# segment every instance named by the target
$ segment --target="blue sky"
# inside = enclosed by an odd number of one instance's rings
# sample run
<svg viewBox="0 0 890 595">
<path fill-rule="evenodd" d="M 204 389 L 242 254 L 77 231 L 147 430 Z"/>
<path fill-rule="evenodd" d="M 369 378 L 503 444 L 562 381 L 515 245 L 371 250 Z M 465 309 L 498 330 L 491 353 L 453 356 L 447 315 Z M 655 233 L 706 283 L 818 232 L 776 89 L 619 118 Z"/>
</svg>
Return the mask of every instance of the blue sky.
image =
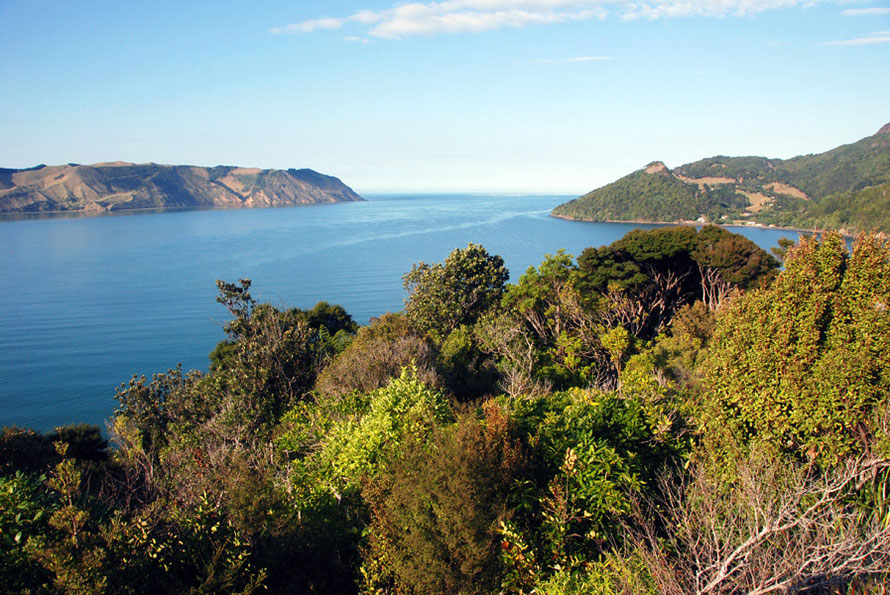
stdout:
<svg viewBox="0 0 890 595">
<path fill-rule="evenodd" d="M 132 2 L 0 0 L 0 167 L 27 167 L 42 163 L 123 161 L 208 165 L 226 164 L 269 168 L 308 167 L 337 176 L 360 192 L 461 191 L 583 193 L 659 159 L 672 167 L 714 154 L 786 157 L 825 150 L 872 134 L 890 119 L 890 2 L 763 0 L 648 0 L 451 0 L 405 3 L 382 0 L 310 2 Z"/>
</svg>

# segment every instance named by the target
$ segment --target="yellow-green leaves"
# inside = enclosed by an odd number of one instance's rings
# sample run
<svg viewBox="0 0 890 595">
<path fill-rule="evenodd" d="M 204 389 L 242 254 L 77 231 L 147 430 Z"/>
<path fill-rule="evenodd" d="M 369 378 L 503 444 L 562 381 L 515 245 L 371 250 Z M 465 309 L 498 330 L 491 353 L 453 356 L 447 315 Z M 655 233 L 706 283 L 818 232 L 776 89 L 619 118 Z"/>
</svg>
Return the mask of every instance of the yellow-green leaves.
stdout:
<svg viewBox="0 0 890 595">
<path fill-rule="evenodd" d="M 885 240 L 871 235 L 858 239 L 850 256 L 841 237 L 830 233 L 820 240 L 807 239 L 789 252 L 785 270 L 770 288 L 741 297 L 718 321 L 707 369 L 706 386 L 711 393 L 705 422 L 715 434 L 728 432 L 744 445 L 753 440 L 765 440 L 790 453 L 832 464 L 869 447 L 874 438 L 874 416 L 887 408 L 890 397 L 890 374 L 888 370 L 890 343 L 890 318 L 881 306 L 890 302 L 890 248 Z"/>
</svg>

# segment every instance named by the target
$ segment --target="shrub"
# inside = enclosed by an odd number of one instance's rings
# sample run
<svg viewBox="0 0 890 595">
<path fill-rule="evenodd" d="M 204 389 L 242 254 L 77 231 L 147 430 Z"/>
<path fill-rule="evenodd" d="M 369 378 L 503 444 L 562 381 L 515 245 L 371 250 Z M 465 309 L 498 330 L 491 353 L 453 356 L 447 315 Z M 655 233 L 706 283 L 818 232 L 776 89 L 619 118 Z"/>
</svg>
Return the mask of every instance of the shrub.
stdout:
<svg viewBox="0 0 890 595">
<path fill-rule="evenodd" d="M 405 316 L 398 314 L 386 314 L 369 326 L 360 329 L 356 337 L 348 347 L 322 371 L 314 388 L 321 398 L 333 398 L 354 392 L 365 393 L 384 387 L 392 379 L 398 377 L 405 366 L 415 366 L 418 377 L 427 385 L 439 387 L 443 384 L 436 371 L 436 351 L 431 341 L 423 337 L 414 330 Z"/>
<path fill-rule="evenodd" d="M 401 593 L 488 593 L 497 589 L 500 579 L 498 524 L 507 516 L 511 488 L 524 472 L 524 457 L 519 442 L 511 436 L 508 418 L 496 405 L 485 405 L 485 418 L 481 422 L 469 414 L 462 414 L 455 425 L 437 430 L 429 447 L 418 440 L 408 443 L 403 458 L 395 464 L 390 472 L 370 484 L 368 494 L 372 512 L 369 545 L 365 553 L 367 588 L 379 587 L 388 577 Z"/>
<path fill-rule="evenodd" d="M 414 370 L 405 368 L 399 378 L 393 379 L 386 388 L 379 389 L 370 395 L 368 412 L 358 419 L 345 421 L 333 427 L 325 440 L 319 456 L 329 470 L 329 483 L 338 491 L 347 487 L 357 487 L 362 479 L 377 473 L 387 458 L 398 451 L 400 444 L 410 437 L 419 442 L 437 424 L 449 419 L 451 414 L 447 401 L 442 393 L 428 387 L 419 380 Z"/>
<path fill-rule="evenodd" d="M 684 456 L 688 445 L 670 428 L 664 429 L 662 408 L 654 405 L 650 395 L 574 389 L 536 398 L 511 401 L 511 409 L 521 432 L 535 449 L 537 467 L 533 483 L 523 493 L 514 526 L 504 528 L 503 535 L 506 549 L 520 551 L 523 559 L 512 555 L 509 586 L 532 585 L 561 570 L 579 570 L 596 560 L 611 544 L 622 538 L 622 522 L 630 517 L 636 499 L 653 497 L 657 492 L 657 478 L 665 465 Z"/>
<path fill-rule="evenodd" d="M 411 323 L 433 338 L 436 342 L 440 342 L 461 324 L 473 324 L 484 313 L 498 303 L 504 292 L 509 275 L 500 256 L 490 255 L 482 246 L 470 243 L 466 249 L 454 249 L 442 264 L 431 265 L 421 262 L 413 265 L 412 270 L 403 277 L 405 288 L 411 291 L 404 311 Z"/>
<path fill-rule="evenodd" d="M 786 268 L 771 287 L 741 297 L 719 318 L 706 367 L 706 397 L 702 416 L 712 436 L 725 443 L 733 440 L 745 446 L 755 440 L 768 442 L 785 452 L 831 465 L 861 452 L 875 433 L 875 421 L 890 405 L 890 366 L 886 365 L 890 346 L 890 245 L 876 236 L 860 236 L 849 255 L 840 236 L 828 234 L 821 239 L 805 239 L 787 255 Z"/>
</svg>

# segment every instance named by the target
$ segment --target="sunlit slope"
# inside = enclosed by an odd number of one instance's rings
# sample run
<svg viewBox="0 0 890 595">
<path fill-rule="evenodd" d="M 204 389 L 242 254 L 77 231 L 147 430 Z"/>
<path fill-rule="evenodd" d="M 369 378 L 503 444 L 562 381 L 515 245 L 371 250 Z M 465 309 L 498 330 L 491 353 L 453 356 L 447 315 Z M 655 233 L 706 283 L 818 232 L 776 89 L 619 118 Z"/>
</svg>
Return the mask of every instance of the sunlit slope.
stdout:
<svg viewBox="0 0 890 595">
<path fill-rule="evenodd" d="M 717 156 L 684 165 L 672 170 L 658 162 L 556 208 L 553 215 L 572 219 L 626 221 L 675 221 L 746 222 L 801 227 L 813 227 L 846 231 L 890 230 L 890 202 L 885 195 L 890 180 L 890 123 L 874 135 L 820 154 L 803 155 L 786 160 L 761 157 L 733 157 Z"/>
<path fill-rule="evenodd" d="M 39 166 L 24 170 L 0 169 L 0 212 L 35 212 L 68 211 L 96 212 L 151 208 L 288 206 L 362 200 L 360 196 L 338 179 L 307 169 L 278 170 L 219 166 L 214 168 L 114 162 L 88 165 Z"/>
</svg>

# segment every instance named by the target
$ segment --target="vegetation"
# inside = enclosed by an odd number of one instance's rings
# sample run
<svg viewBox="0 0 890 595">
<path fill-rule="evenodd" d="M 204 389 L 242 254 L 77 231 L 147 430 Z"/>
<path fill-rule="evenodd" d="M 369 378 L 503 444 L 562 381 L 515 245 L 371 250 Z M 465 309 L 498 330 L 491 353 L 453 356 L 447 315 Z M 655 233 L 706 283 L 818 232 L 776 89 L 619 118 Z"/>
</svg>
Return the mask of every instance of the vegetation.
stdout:
<svg viewBox="0 0 890 595">
<path fill-rule="evenodd" d="M 786 160 L 757 157 L 712 157 L 681 166 L 672 171 L 657 163 L 555 208 L 554 215 L 573 219 L 635 221 L 691 221 L 701 218 L 713 222 L 747 222 L 808 229 L 824 229 L 848 232 L 890 231 L 890 206 L 886 194 L 890 179 L 890 128 L 885 126 L 875 135 L 821 154 L 801 156 Z M 765 204 L 758 208 L 753 208 L 747 195 L 759 195 Z"/>
<path fill-rule="evenodd" d="M 890 231 L 890 200 L 887 196 L 890 183 L 856 190 L 848 190 L 809 201 L 787 196 L 777 197 L 772 209 L 757 216 L 757 221 L 766 224 L 807 229 L 827 229 L 853 231 Z"/>
<path fill-rule="evenodd" d="M 886 365 L 886 355 L 890 350 L 890 323 L 886 299 L 890 292 L 890 252 L 884 242 L 873 237 L 860 238 L 850 256 L 839 236 L 828 236 L 819 241 L 805 239 L 786 256 L 785 271 L 771 287 L 750 294 L 727 309 L 717 322 L 710 359 L 705 367 L 707 381 L 710 386 L 707 421 L 718 431 L 733 432 L 733 443 L 767 442 L 780 451 L 833 465 L 865 451 L 882 433 L 880 413 L 890 389 L 890 370 Z"/>
<path fill-rule="evenodd" d="M 639 171 L 572 201 L 556 207 L 553 211 L 554 215 L 580 219 L 595 220 L 661 221 L 694 220 L 706 210 L 705 197 L 695 186 L 684 183 L 668 171 L 664 170 L 651 173 Z"/>
<path fill-rule="evenodd" d="M 680 227 L 633 232 L 609 246 L 547 256 L 510 285 L 502 260 L 474 244 L 455 250 L 442 264 L 417 264 L 403 278 L 410 292 L 404 312 L 382 316 L 360 329 L 340 306 L 280 310 L 252 299 L 250 281 L 218 282 L 219 301 L 232 315 L 206 373 L 175 370 L 122 384 L 106 436 L 92 426 L 70 426 L 49 434 L 7 427 L 0 436 L 0 591 L 12 593 L 279 592 L 364 593 L 657 593 L 878 592 L 890 566 L 890 382 L 886 354 L 890 349 L 890 244 L 881 236 L 861 236 L 849 254 L 840 236 L 830 234 L 778 249 L 786 268 L 748 240 L 715 227 Z"/>
</svg>

